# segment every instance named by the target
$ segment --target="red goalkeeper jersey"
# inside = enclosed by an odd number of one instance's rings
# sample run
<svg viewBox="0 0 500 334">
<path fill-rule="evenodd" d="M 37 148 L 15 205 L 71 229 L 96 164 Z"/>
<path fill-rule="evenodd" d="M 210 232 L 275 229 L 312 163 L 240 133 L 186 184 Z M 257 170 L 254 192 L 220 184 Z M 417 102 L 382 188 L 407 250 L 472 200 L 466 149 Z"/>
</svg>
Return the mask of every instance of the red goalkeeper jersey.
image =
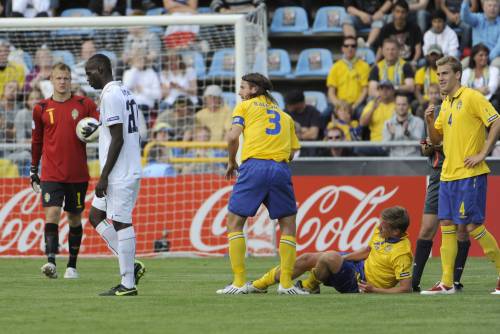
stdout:
<svg viewBox="0 0 500 334">
<path fill-rule="evenodd" d="M 99 114 L 95 103 L 90 98 L 79 96 L 72 96 L 68 100 L 61 102 L 56 101 L 51 98 L 40 101 L 34 108 L 33 112 L 32 137 L 32 165 L 38 166 L 41 157 L 41 180 L 68 183 L 88 182 L 89 178 L 86 151 L 86 144 L 78 139 L 75 129 L 77 124 L 82 118 L 89 117 L 99 119 Z"/>
</svg>

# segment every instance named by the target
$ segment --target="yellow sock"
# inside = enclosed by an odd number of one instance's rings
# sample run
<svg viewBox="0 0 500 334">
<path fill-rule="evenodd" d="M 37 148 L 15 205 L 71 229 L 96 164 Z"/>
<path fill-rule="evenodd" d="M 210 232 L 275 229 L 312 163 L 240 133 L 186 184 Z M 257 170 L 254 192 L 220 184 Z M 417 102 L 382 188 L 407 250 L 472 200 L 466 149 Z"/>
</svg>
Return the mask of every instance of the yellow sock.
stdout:
<svg viewBox="0 0 500 334">
<path fill-rule="evenodd" d="M 229 247 L 229 254 L 231 265 L 232 270 L 234 275 L 233 285 L 238 287 L 242 287 L 246 282 L 245 256 L 246 250 L 246 245 L 245 238 L 243 232 L 234 232 L 228 233 Z"/>
<path fill-rule="evenodd" d="M 276 282 L 276 278 L 275 278 L 277 270 L 281 267 L 277 266 L 271 269 L 260 278 L 257 280 L 253 282 L 253 286 L 259 289 L 265 290 L 266 289 L 270 286 L 275 284 Z"/>
<path fill-rule="evenodd" d="M 493 236 L 486 229 L 484 225 L 482 225 L 470 232 L 471 236 L 478 241 L 484 252 L 487 257 L 493 262 L 494 262 L 499 276 L 500 278 L 500 251 L 497 242 Z"/>
<path fill-rule="evenodd" d="M 294 236 L 282 235 L 280 241 L 279 249 L 280 257 L 281 268 L 280 275 L 280 283 L 283 288 L 288 288 L 292 287 L 292 277 L 295 263 L 296 259 L 296 240 Z"/>
<path fill-rule="evenodd" d="M 317 278 L 314 272 L 314 267 L 310 272 L 308 277 L 306 279 L 302 281 L 302 285 L 305 289 L 310 290 L 314 290 L 318 288 L 318 287 L 321 283 Z"/>
<path fill-rule="evenodd" d="M 455 259 L 458 251 L 458 247 L 456 235 L 456 228 L 455 224 L 450 226 L 441 226 L 442 242 L 440 250 L 442 267 L 442 274 L 441 283 L 448 287 L 453 287 L 454 269 Z"/>
</svg>

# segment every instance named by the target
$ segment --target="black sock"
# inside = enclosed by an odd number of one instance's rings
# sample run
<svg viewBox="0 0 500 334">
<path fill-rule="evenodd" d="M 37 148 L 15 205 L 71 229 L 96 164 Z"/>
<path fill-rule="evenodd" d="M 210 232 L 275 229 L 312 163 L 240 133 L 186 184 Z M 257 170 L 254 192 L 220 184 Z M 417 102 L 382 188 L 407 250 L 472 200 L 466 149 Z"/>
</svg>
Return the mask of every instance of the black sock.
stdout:
<svg viewBox="0 0 500 334">
<path fill-rule="evenodd" d="M 58 238 L 58 224 L 46 223 L 45 226 L 45 252 L 48 258 L 48 262 L 55 264 L 56 255 L 58 252 L 59 241 Z"/>
<path fill-rule="evenodd" d="M 414 291 L 418 290 L 423 272 L 423 271 L 432 249 L 433 241 L 431 240 L 418 239 L 416 245 L 416 250 L 414 259 L 412 279 L 412 285 Z"/>
<path fill-rule="evenodd" d="M 456 283 L 460 283 L 461 278 L 466 261 L 468 256 L 468 252 L 471 244 L 469 240 L 465 241 L 458 241 L 458 248 L 457 255 L 455 260 L 454 275 L 454 282 Z"/>
<path fill-rule="evenodd" d="M 70 227 L 69 230 L 68 240 L 69 258 L 67 266 L 68 267 L 76 268 L 76 263 L 81 243 L 83 230 L 81 224 L 80 226 L 74 227 Z"/>
</svg>

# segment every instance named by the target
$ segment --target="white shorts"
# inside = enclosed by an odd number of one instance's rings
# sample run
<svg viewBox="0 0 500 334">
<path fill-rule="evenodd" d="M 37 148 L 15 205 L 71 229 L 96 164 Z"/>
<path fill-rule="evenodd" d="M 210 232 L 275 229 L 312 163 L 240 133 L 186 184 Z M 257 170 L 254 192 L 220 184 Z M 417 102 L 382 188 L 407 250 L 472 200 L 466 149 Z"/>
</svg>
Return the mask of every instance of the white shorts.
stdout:
<svg viewBox="0 0 500 334">
<path fill-rule="evenodd" d="M 126 224 L 132 224 L 132 213 L 138 196 L 140 183 L 140 179 L 136 179 L 134 180 L 128 180 L 120 183 L 112 184 L 108 184 L 107 195 L 101 198 L 94 196 L 92 203 L 92 206 L 102 211 L 105 211 L 107 219 Z"/>
</svg>

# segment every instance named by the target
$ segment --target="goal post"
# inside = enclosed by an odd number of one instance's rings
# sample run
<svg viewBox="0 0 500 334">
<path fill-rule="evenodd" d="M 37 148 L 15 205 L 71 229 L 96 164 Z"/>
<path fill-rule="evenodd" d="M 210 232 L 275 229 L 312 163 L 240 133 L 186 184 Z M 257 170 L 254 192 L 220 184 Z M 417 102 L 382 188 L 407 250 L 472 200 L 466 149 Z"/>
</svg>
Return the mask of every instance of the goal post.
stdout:
<svg viewBox="0 0 500 334">
<path fill-rule="evenodd" d="M 209 14 L 187 15 L 35 18 L 8 18 L 0 20 L 0 39 L 9 43 L 9 60 L 24 68 L 24 81 L 18 84 L 13 115 L 19 110 L 30 111 L 30 92 L 40 90 L 42 98 L 51 96 L 51 87 L 47 77 L 43 77 L 43 49 L 51 51 L 51 62 L 65 62 L 71 67 L 75 89 L 97 101 L 98 93 L 89 87 L 82 72 L 86 53 L 103 53 L 111 59 L 115 74 L 125 82 L 126 74 L 134 65 L 125 56 L 127 37 L 137 27 L 152 33 L 158 48 L 157 58 L 149 59 L 155 53 L 143 49 L 142 59 L 159 77 L 160 88 L 151 105 L 144 103 L 144 128 L 140 130 L 143 141 L 143 163 L 153 174 L 143 178 L 133 220 L 137 235 L 137 255 L 159 254 L 170 255 L 223 255 L 226 251 L 225 218 L 227 214 L 227 203 L 233 182 L 224 179 L 224 162 L 228 155 L 222 138 L 196 137 L 195 132 L 201 127 L 195 115 L 205 107 L 204 92 L 209 85 L 220 86 L 230 123 L 230 111 L 239 98 L 237 94 L 241 78 L 246 73 L 256 71 L 267 75 L 267 27 L 265 6 L 250 15 L 233 14 L 229 15 Z M 27 134 L 32 125 L 29 119 L 29 126 L 24 125 L 25 136 L 0 137 L 0 256 L 43 256 L 43 215 L 40 196 L 32 194 L 27 177 L 30 163 L 30 138 Z M 81 251 L 83 255 L 98 256 L 111 254 L 87 221 L 94 188 L 99 172 L 97 157 L 97 144 L 87 145 L 89 170 L 92 178 L 86 200 L 86 209 L 83 215 L 84 235 Z M 275 227 L 264 208 L 260 208 L 256 217 L 249 220 L 246 231 L 250 255 L 275 254 Z M 173 26 L 199 27 L 192 42 L 174 48 L 167 44 L 166 31 Z M 196 75 L 185 80 L 196 87 L 180 87 L 163 83 L 164 68 L 170 68 L 174 61 L 176 70 L 183 62 L 183 75 L 190 71 Z M 64 214 L 61 221 L 60 253 L 67 254 L 67 218 Z M 173 121 L 171 115 L 176 114 L 179 97 L 185 97 L 186 114 Z M 156 163 L 163 168 L 167 163 L 171 169 L 162 169 L 163 176 L 156 175 Z M 150 155 L 156 155 L 167 149 L 168 154 L 151 162 Z M 0 123 L 0 132 L 20 124 Z M 88 50 L 81 46 L 90 40 L 95 50 Z M 151 98 L 153 89 L 148 88 L 144 99 Z M 155 137 L 163 129 L 168 138 Z M 175 89 L 181 92 L 169 100 Z M 186 136 L 186 129 L 193 132 Z M 179 136 L 180 128 L 185 136 Z"/>
</svg>

